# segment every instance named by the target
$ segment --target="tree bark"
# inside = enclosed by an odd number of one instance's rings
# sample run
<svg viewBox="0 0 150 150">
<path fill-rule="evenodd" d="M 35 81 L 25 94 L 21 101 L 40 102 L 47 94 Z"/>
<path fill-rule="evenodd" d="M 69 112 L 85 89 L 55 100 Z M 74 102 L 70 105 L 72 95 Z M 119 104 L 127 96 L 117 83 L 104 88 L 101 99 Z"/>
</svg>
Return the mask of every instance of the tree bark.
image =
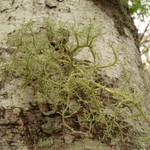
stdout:
<svg viewBox="0 0 150 150">
<path fill-rule="evenodd" d="M 22 25 L 30 21 L 34 21 L 38 22 L 38 26 L 42 25 L 45 17 L 56 22 L 58 25 L 60 21 L 66 23 L 75 24 L 81 28 L 85 27 L 91 23 L 95 25 L 101 30 L 102 34 L 97 40 L 95 44 L 96 54 L 96 62 L 100 67 L 99 69 L 101 77 L 107 89 L 111 88 L 114 90 L 122 89 L 124 93 L 128 93 L 134 96 L 132 98 L 135 103 L 132 105 L 136 105 L 137 98 L 141 99 L 142 111 L 139 105 L 131 110 L 122 108 L 122 111 L 129 111 L 130 116 L 139 113 L 139 118 L 132 120 L 127 118 L 125 121 L 131 126 L 134 136 L 138 136 L 144 134 L 146 138 L 148 136 L 143 127 L 147 128 L 150 124 L 150 119 L 144 114 L 148 114 L 150 110 L 150 103 L 149 96 L 150 98 L 149 83 L 150 83 L 149 76 L 143 69 L 140 56 L 137 30 L 130 15 L 130 13 L 126 1 L 120 0 L 45 0 L 21 0 L 10 1 L 0 1 L 0 10 L 1 14 L 0 19 L 0 54 L 1 52 L 0 60 L 1 62 L 9 60 L 9 55 L 7 52 L 8 48 L 7 41 L 8 36 L 20 29 Z M 14 148 L 21 149 L 36 149 L 37 145 L 44 146 L 38 141 L 39 137 L 32 136 L 30 129 L 24 127 L 27 123 L 29 121 L 35 125 L 38 121 L 34 121 L 29 118 L 25 121 L 21 121 L 25 119 L 25 114 L 33 117 L 35 113 L 37 118 L 40 120 L 41 114 L 35 110 L 33 112 L 29 112 L 29 102 L 31 102 L 33 98 L 32 90 L 28 89 L 21 89 L 16 86 L 22 82 L 17 79 L 12 79 L 7 81 L 3 81 L 3 76 L 1 76 L 0 85 L 1 83 L 0 96 L 0 105 L 2 106 L 0 109 L 0 126 L 2 130 L 0 128 L 0 145 L 2 150 Z M 144 141 L 140 141 L 139 148 L 136 144 L 126 140 L 124 144 L 120 142 L 117 136 L 111 138 L 107 141 L 100 141 L 93 137 L 75 136 L 68 130 L 63 133 L 59 133 L 52 136 L 47 136 L 47 143 L 43 149 L 49 148 L 57 150 L 61 150 L 66 149 L 71 150 L 86 149 L 96 150 L 104 149 L 109 150 L 113 148 L 123 150 L 127 149 L 150 148 L 150 145 Z M 75 59 L 81 60 L 94 61 L 88 51 L 82 51 Z M 19 134 L 11 131 L 17 123 L 19 127 Z M 22 141 L 15 142 L 15 135 L 17 140 L 21 137 Z M 116 59 L 112 49 L 113 49 L 116 53 Z M 22 131 L 22 135 L 20 134 L 20 130 Z M 20 118 L 20 123 L 17 118 Z M 12 120 L 14 116 L 14 122 Z M 109 105 L 109 103 L 105 102 Z"/>
</svg>

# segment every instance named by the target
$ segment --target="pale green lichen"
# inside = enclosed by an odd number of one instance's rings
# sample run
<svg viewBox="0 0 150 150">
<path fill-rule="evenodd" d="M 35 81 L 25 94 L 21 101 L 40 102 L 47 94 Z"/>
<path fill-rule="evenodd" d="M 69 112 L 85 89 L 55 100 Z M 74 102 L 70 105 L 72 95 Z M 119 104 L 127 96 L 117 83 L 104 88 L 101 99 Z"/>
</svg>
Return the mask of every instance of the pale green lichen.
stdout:
<svg viewBox="0 0 150 150">
<path fill-rule="evenodd" d="M 16 49 L 12 54 L 10 60 L 3 65 L 3 73 L 8 76 L 14 78 L 21 78 L 24 82 L 23 86 L 27 87 L 29 86 L 33 88 L 34 92 L 34 97 L 41 102 L 46 102 L 56 109 L 58 114 L 62 117 L 63 125 L 74 133 L 79 133 L 88 136 L 97 137 L 105 141 L 116 136 L 119 137 L 122 142 L 126 142 L 129 138 L 134 145 L 133 140 L 132 131 L 134 131 L 134 127 L 126 120 L 131 119 L 134 123 L 134 119 L 144 118 L 144 122 L 150 123 L 148 116 L 144 112 L 141 103 L 141 97 L 136 93 L 129 92 L 128 93 L 118 88 L 111 88 L 104 84 L 104 81 L 100 80 L 100 73 L 99 68 L 108 68 L 116 64 L 118 59 L 116 52 L 112 44 L 109 45 L 114 55 L 114 61 L 108 65 L 102 66 L 96 64 L 96 62 L 91 63 L 85 60 L 77 60 L 76 56 L 87 47 L 92 54 L 94 61 L 95 59 L 94 42 L 101 34 L 98 29 L 97 31 L 91 23 L 89 26 L 79 30 L 74 26 L 70 27 L 64 26 L 57 26 L 53 23 L 46 21 L 43 27 L 34 31 L 31 24 L 28 24 L 12 36 L 10 38 L 8 42 L 11 46 L 16 47 Z M 136 110 L 137 114 L 133 116 L 131 110 Z M 109 105 L 105 104 L 109 100 Z M 75 123 L 71 123 L 73 119 Z"/>
</svg>

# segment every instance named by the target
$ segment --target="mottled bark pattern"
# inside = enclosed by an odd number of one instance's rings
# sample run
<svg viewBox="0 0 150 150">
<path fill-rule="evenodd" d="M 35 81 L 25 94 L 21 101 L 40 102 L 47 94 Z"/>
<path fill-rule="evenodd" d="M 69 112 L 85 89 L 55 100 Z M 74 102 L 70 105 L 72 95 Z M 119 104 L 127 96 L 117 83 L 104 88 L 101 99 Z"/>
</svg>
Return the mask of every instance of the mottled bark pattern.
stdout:
<svg viewBox="0 0 150 150">
<path fill-rule="evenodd" d="M 111 17 L 113 18 L 114 22 L 114 24 L 116 28 L 118 31 L 119 35 L 123 36 L 127 36 L 125 32 L 125 27 L 129 29 L 131 32 L 135 41 L 135 43 L 138 49 L 139 49 L 139 44 L 137 30 L 135 26 L 134 25 L 133 20 L 130 13 L 128 6 L 129 5 L 127 5 L 125 0 L 92 0 L 96 3 L 94 4 L 99 4 L 100 8 L 105 12 Z"/>
</svg>

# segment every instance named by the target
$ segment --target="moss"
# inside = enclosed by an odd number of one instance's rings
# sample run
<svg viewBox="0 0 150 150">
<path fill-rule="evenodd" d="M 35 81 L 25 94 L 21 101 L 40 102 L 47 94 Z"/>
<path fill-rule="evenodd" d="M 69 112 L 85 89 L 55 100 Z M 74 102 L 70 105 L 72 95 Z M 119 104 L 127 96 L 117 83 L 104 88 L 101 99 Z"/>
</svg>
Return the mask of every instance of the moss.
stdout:
<svg viewBox="0 0 150 150">
<path fill-rule="evenodd" d="M 132 132 L 139 132 L 134 130 L 134 126 L 127 120 L 131 120 L 134 122 L 135 119 L 143 118 L 145 122 L 150 123 L 148 116 L 144 112 L 141 103 L 141 98 L 137 93 L 127 92 L 122 89 L 116 88 L 116 89 L 111 86 L 105 85 L 105 81 L 99 81 L 100 68 L 109 68 L 117 63 L 117 54 L 112 44 L 109 45 L 114 55 L 115 60 L 110 64 L 103 66 L 84 60 L 77 60 L 76 56 L 86 48 L 90 51 L 93 57 L 93 61 L 95 58 L 94 43 L 101 34 L 100 29 L 96 30 L 92 24 L 79 30 L 79 29 L 72 25 L 67 26 L 62 24 L 57 27 L 54 22 L 46 21 L 42 28 L 33 29 L 33 25 L 30 23 L 26 25 L 19 31 L 9 38 L 8 44 L 16 48 L 12 54 L 10 60 L 3 65 L 3 71 L 4 75 L 10 76 L 13 78 L 20 78 L 24 81 L 23 84 L 24 87 L 32 87 L 34 91 L 34 96 L 38 103 L 46 103 L 50 108 L 55 108 L 53 113 L 61 116 L 63 125 L 75 134 L 81 134 L 92 137 L 101 139 L 103 141 L 107 142 L 114 137 L 119 137 L 122 143 L 126 143 L 129 138 L 134 146 L 135 144 L 133 139 L 137 137 L 132 136 Z M 136 114 L 133 117 L 131 110 L 135 110 Z M 107 105 L 106 101 L 109 101 L 109 105 Z"/>
<path fill-rule="evenodd" d="M 47 147 L 47 148 L 51 148 L 53 144 L 53 143 L 52 139 L 48 138 L 47 139 L 40 141 L 39 142 L 37 146 L 39 147 L 37 148 L 43 149 Z"/>
</svg>

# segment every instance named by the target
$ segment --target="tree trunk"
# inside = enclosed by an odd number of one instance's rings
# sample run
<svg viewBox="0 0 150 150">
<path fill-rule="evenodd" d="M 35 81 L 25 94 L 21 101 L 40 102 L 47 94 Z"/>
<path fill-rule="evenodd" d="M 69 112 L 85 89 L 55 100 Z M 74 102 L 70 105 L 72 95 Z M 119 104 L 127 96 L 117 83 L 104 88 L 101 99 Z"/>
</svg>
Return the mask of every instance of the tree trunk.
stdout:
<svg viewBox="0 0 150 150">
<path fill-rule="evenodd" d="M 36 22 L 36 26 L 43 28 L 43 23 L 44 17 L 54 21 L 57 25 L 70 24 L 70 28 L 67 30 L 73 30 L 72 26 L 75 25 L 79 31 L 90 25 L 94 28 L 93 32 L 100 31 L 100 35 L 96 40 L 93 46 L 96 54 L 93 58 L 91 53 L 86 46 L 74 59 L 78 61 L 91 62 L 98 64 L 97 74 L 99 78 L 102 91 L 101 99 L 108 112 L 106 112 L 106 125 L 102 124 L 98 131 L 93 128 L 97 133 L 90 132 L 87 136 L 83 135 L 78 132 L 74 133 L 73 130 L 64 125 L 60 132 L 59 129 L 59 125 L 62 124 L 63 119 L 56 115 L 52 119 L 51 124 L 57 124 L 58 131 L 49 133 L 42 133 L 41 131 L 46 125 L 47 117 L 41 113 L 45 108 L 45 104 L 40 104 L 36 105 L 32 87 L 25 88 L 21 87 L 22 81 L 16 77 L 4 78 L 3 74 L 1 75 L 0 84 L 0 107 L 0 149 L 4 150 L 15 149 L 21 150 L 26 149 L 37 149 L 74 150 L 80 150 L 85 149 L 96 150 L 107 149 L 105 150 L 118 149 L 122 150 L 131 149 L 146 149 L 150 148 L 148 140 L 150 131 L 148 129 L 150 122 L 148 115 L 150 108 L 150 103 L 149 99 L 150 95 L 149 88 L 149 76 L 143 69 L 140 56 L 137 31 L 131 18 L 126 0 L 35 0 L 9 0 L 0 2 L 0 10 L 1 14 L 0 19 L 0 51 L 1 55 L 0 57 L 1 65 L 9 60 L 11 56 L 10 50 L 13 51 L 17 47 L 9 47 L 7 41 L 8 37 L 20 29 L 22 25 L 31 21 Z M 110 127 L 110 134 L 106 139 L 104 136 L 99 138 L 99 134 L 102 134 L 103 127 L 109 132 L 107 126 Z M 116 116 L 119 110 L 119 114 L 123 113 L 126 115 Z M 138 142 L 134 141 L 137 137 L 141 137 Z M 33 100 L 35 103 L 30 106 L 30 105 Z M 72 121 L 73 127 L 75 118 Z M 113 124 L 113 120 L 118 120 Z M 52 40 L 51 44 L 55 44 Z M 111 122 L 113 127 L 110 126 Z"/>
</svg>

